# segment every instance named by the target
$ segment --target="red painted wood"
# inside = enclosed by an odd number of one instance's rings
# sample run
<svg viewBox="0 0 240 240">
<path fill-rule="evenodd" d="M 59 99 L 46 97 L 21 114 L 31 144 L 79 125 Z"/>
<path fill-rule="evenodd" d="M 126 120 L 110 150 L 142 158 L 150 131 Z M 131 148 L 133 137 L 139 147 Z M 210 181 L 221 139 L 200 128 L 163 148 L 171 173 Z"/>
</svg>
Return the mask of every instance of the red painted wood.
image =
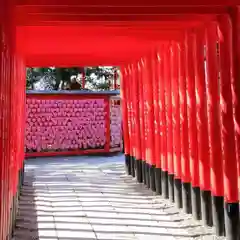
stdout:
<svg viewBox="0 0 240 240">
<path fill-rule="evenodd" d="M 84 155 L 95 154 L 104 153 L 108 153 L 110 152 L 104 149 L 99 149 L 95 150 L 95 149 L 93 150 L 88 150 L 78 151 L 80 150 L 72 151 L 68 151 L 50 152 L 38 152 L 26 153 L 25 157 L 27 158 L 42 157 L 59 156 L 72 156 L 77 155 L 75 156 Z"/>
<path fill-rule="evenodd" d="M 166 109 L 165 90 L 166 78 L 165 74 L 166 70 L 166 49 L 164 45 L 162 45 L 159 50 L 161 55 L 160 54 L 160 59 L 161 59 L 159 63 L 160 65 L 160 78 L 161 80 L 159 84 L 160 84 L 160 131 L 161 139 L 160 137 L 161 149 L 161 160 L 162 170 L 166 172 L 168 171 L 167 151 L 167 147 L 166 130 L 167 132 L 166 125 Z"/>
<path fill-rule="evenodd" d="M 140 60 L 138 63 L 139 82 L 139 99 L 140 123 L 141 141 L 141 160 L 146 161 L 146 130 L 147 130 L 145 126 L 145 112 L 144 95 L 144 91 L 143 78 L 143 74 L 142 63 Z"/>
<path fill-rule="evenodd" d="M 136 160 L 141 160 L 142 151 L 141 148 L 141 139 L 140 120 L 139 101 L 139 86 L 138 71 L 137 64 L 133 64 L 131 68 L 132 70 L 132 79 L 131 79 L 133 91 L 133 101 L 134 115 L 134 119 L 135 137 L 135 150 L 136 148 L 135 154 Z"/>
<path fill-rule="evenodd" d="M 146 100 L 148 128 L 148 140 L 149 144 L 148 153 L 149 164 L 152 166 L 156 166 L 155 150 L 154 135 L 155 128 L 154 127 L 154 105 L 153 86 L 153 73 L 152 56 L 153 58 L 152 52 L 149 57 L 145 59 L 144 66 L 145 75 L 146 81 Z"/>
<path fill-rule="evenodd" d="M 187 109 L 186 82 L 186 49 L 184 43 L 182 43 L 184 42 L 180 43 L 180 59 L 181 59 L 179 67 L 180 74 L 179 85 L 180 105 L 180 127 L 181 147 L 181 155 L 182 175 L 182 182 L 185 183 L 190 183 L 191 181 L 190 164 L 189 159 L 189 155 L 188 134 L 188 126 Z"/>
<path fill-rule="evenodd" d="M 212 23 L 207 29 L 206 36 L 206 72 L 207 94 L 207 102 L 208 120 L 209 134 L 210 156 L 210 160 L 211 182 L 211 187 L 213 196 L 223 196 L 223 164 L 222 151 L 221 136 L 220 132 L 221 128 L 219 107 L 220 103 L 220 97 L 218 89 L 219 87 L 219 79 L 217 54 L 216 50 L 217 34 L 216 24 Z"/>
<path fill-rule="evenodd" d="M 232 51 L 233 53 L 232 44 L 232 27 L 230 19 L 228 15 L 219 16 L 218 26 L 219 24 L 219 38 L 220 42 L 219 46 L 220 58 L 220 83 L 219 81 L 221 99 L 220 100 L 221 127 L 222 152 L 223 158 L 223 169 L 224 189 L 224 193 L 225 201 L 229 203 L 235 203 L 239 201 L 238 176 L 238 165 L 236 153 L 235 138 L 234 126 L 233 113 L 232 90 L 232 73 L 233 65 Z"/>
<path fill-rule="evenodd" d="M 126 66 L 125 70 L 126 76 L 126 95 L 127 109 L 128 119 L 127 117 L 128 123 L 127 121 L 128 125 L 129 143 L 129 152 L 130 156 L 134 156 L 134 139 L 133 135 L 132 114 L 132 107 L 131 90 L 130 84 L 131 74 L 131 70 L 129 66 Z"/>
<path fill-rule="evenodd" d="M 222 170 L 225 178 L 224 193 L 228 202 L 237 201 L 236 173 L 231 174 L 233 168 L 234 172 L 237 164 L 234 146 L 233 114 L 235 119 L 236 143 L 238 143 L 238 97 L 232 100 L 232 96 L 239 95 L 237 84 L 230 88 L 230 79 L 238 79 L 238 57 L 229 55 L 227 44 L 231 42 L 238 52 L 238 28 L 236 14 L 232 12 L 233 7 L 225 7 L 237 3 L 237 0 L 204 0 L 200 1 L 184 0 L 180 2 L 176 0 L 162 1 L 152 0 L 142 3 L 131 0 L 112 1 L 108 0 L 99 1 L 90 0 L 86 3 L 78 0 L 17 0 L 17 8 L 12 1 L 1 0 L 0 13 L 0 61 L 1 65 L 0 78 L 0 106 L 2 110 L 0 114 L 0 161 L 0 199 L 0 239 L 6 239 L 8 227 L 11 199 L 16 189 L 18 168 L 22 166 L 23 157 L 25 112 L 23 107 L 24 97 L 25 66 L 47 66 L 51 65 L 67 67 L 73 66 L 104 65 L 125 66 L 128 70 L 124 77 L 124 104 L 123 108 L 126 122 L 123 127 L 127 132 L 124 137 L 128 143 L 125 151 L 133 156 L 141 158 L 151 164 L 156 164 L 164 170 L 173 173 L 184 182 L 198 186 L 198 159 L 196 148 L 199 147 L 199 155 L 200 175 L 203 179 L 201 188 L 208 191 L 210 187 L 207 128 L 209 124 L 211 153 L 210 162 L 213 195 L 223 195 Z M 220 100 L 217 92 L 218 82 L 215 45 L 216 46 L 215 31 L 210 22 L 217 20 L 217 15 L 230 11 L 232 18 L 235 36 L 230 40 L 231 32 L 227 31 L 232 27 L 221 21 L 221 28 L 227 40 L 221 46 L 221 66 L 221 96 L 226 101 L 221 101 L 221 120 L 218 111 Z M 207 79 L 204 78 L 201 53 L 203 41 L 200 37 L 196 39 L 197 49 L 184 47 L 184 33 L 192 29 L 209 27 L 207 42 Z M 165 46 L 171 41 L 179 43 L 180 50 L 175 49 L 178 58 L 169 59 L 169 46 Z M 153 62 L 148 54 L 159 47 L 160 62 Z M 207 82 L 208 118 L 204 114 L 206 110 L 205 79 Z M 197 92 L 197 102 L 195 107 L 194 98 L 194 80 L 196 80 Z M 196 59 L 191 62 L 189 56 L 196 53 Z M 80 154 L 96 153 L 94 151 L 84 151 Z M 60 152 L 44 154 L 76 154 Z M 152 107 L 154 102 L 159 101 L 159 106 Z M 196 123 L 200 134 L 196 137 Z M 186 89 L 190 100 L 187 105 Z M 107 147 L 102 152 L 109 152 L 111 148 Z M 148 59 L 142 61 L 137 70 L 137 64 L 142 59 Z M 230 111 L 224 112 L 225 106 L 229 107 Z M 199 118 L 195 119 L 194 107 Z M 16 67 L 12 62 L 19 53 L 16 59 Z M 221 168 L 223 158 L 227 161 Z M 161 134 L 158 141 L 158 126 Z M 178 67 L 169 69 L 172 64 Z M 180 135 L 179 139 L 171 133 Z M 134 69 L 128 69 L 134 63 Z M 108 138 L 110 143 L 110 134 L 108 129 Z M 234 69 L 234 77 L 230 75 Z M 15 36 L 15 23 L 17 23 L 16 32 Z M 137 91 L 140 96 L 134 96 Z M 160 153 L 160 159 L 155 157 Z M 16 133 L 13 129 L 20 129 Z M 154 74 L 159 74 L 158 79 Z M 174 158 L 170 157 L 174 152 Z M 196 74 L 194 78 L 193 69 Z M 156 92 L 159 86 L 159 93 Z M 192 179 L 190 172 L 191 165 Z"/>
<path fill-rule="evenodd" d="M 204 30 L 200 29 L 196 34 L 194 42 L 194 57 L 195 61 L 194 62 L 195 70 L 196 76 L 195 74 L 196 88 L 196 119 L 198 134 L 198 148 L 199 166 L 200 188 L 205 191 L 211 191 L 210 174 L 210 165 L 209 144 L 208 134 L 209 136 L 208 126 L 207 103 L 206 92 L 205 69 L 204 62 Z"/>
<path fill-rule="evenodd" d="M 235 132 L 236 138 L 236 151 L 238 162 L 238 173 L 240 178 L 240 113 L 239 115 L 240 109 L 240 84 L 238 83 L 238 79 L 240 79 L 240 70 L 239 66 L 240 60 L 240 7 L 232 7 L 230 11 L 230 15 L 232 22 L 233 35 L 232 38 L 232 43 L 234 51 L 237 54 L 233 54 L 233 72 L 232 70 L 233 78 L 232 95 L 233 99 L 234 115 Z"/>
<path fill-rule="evenodd" d="M 41 2 L 36 2 L 36 0 L 18 0 L 15 2 L 19 5 L 70 5 L 79 6 L 83 5 L 92 6 L 125 6 L 131 7 L 142 6 L 155 6 L 165 7 L 163 6 L 170 8 L 175 5 L 175 6 L 179 6 L 179 8 L 187 6 L 212 6 L 210 5 L 217 6 L 226 6 L 232 4 L 233 4 L 237 5 L 238 1 L 232 0 L 208 0 L 210 1 L 202 0 L 203 1 L 198 0 L 193 2 L 190 0 L 182 0 L 180 4 L 178 0 L 160 1 L 162 2 L 160 2 L 156 0 L 151 0 L 147 2 L 141 2 L 134 0 L 126 1 L 128 0 L 121 0 L 115 1 L 113 2 L 109 0 L 105 0 L 101 2 L 101 5 L 98 0 L 93 0 L 86 2 L 88 3 L 82 2 L 77 1 L 79 0 L 68 0 L 70 1 L 62 0 L 41 0 Z"/>
<path fill-rule="evenodd" d="M 172 113 L 173 135 L 173 152 L 174 170 L 174 174 L 176 179 L 181 179 L 182 174 L 181 173 L 181 149 L 180 128 L 180 112 L 179 91 L 179 66 L 180 60 L 179 47 L 177 43 L 172 43 L 172 54 L 171 63 L 172 69 L 171 73 L 172 89 Z"/>
<path fill-rule="evenodd" d="M 127 73 L 125 68 L 123 67 L 121 67 L 122 76 L 121 79 L 121 103 L 122 109 L 123 127 L 124 145 L 124 151 L 126 155 L 130 155 L 130 143 L 129 134 L 128 117 L 128 111 L 127 100 L 128 102 L 127 95 Z"/>
<path fill-rule="evenodd" d="M 100 14 L 98 13 L 107 14 L 131 14 L 129 15 L 136 14 L 191 14 L 214 14 L 218 13 L 218 14 L 226 12 L 225 6 L 192 6 L 178 7 L 180 6 L 160 6 L 162 7 L 151 6 L 148 4 L 145 6 L 136 6 L 132 7 L 124 5 L 118 6 L 110 5 L 107 7 L 103 5 L 95 5 L 90 6 L 85 4 L 79 3 L 79 5 L 63 5 L 59 4 L 55 5 L 48 4 L 44 5 L 39 4 L 35 5 L 17 5 L 16 10 L 16 14 L 21 16 L 27 14 L 52 14 L 57 13 L 62 15 L 77 14 Z"/>
<path fill-rule="evenodd" d="M 165 61 L 165 85 L 166 113 L 166 129 L 167 149 L 167 153 L 168 169 L 168 173 L 172 175 L 174 172 L 173 152 L 173 140 L 172 121 L 172 87 L 171 80 L 172 82 L 171 75 L 171 71 L 172 67 L 171 60 L 172 50 L 171 45 L 170 43 L 165 45 L 166 49 L 166 53 L 164 61 Z"/>
<path fill-rule="evenodd" d="M 160 126 L 159 121 L 160 123 L 159 114 L 160 109 L 159 102 L 159 78 L 159 69 L 158 65 L 159 65 L 158 61 L 158 56 L 157 52 L 154 51 L 152 62 L 153 82 L 153 94 L 154 118 L 154 133 L 155 155 L 154 153 L 156 165 L 157 168 L 161 168 L 161 160 L 160 133 Z"/>
<path fill-rule="evenodd" d="M 193 66 L 193 62 L 195 61 L 194 52 L 194 40 L 195 34 L 193 33 L 188 33 L 186 37 L 186 43 L 185 41 L 186 51 L 186 64 L 187 64 L 186 68 L 187 90 L 187 113 L 188 119 L 189 153 L 189 157 L 191 177 L 191 182 L 193 187 L 199 187 L 199 168 L 198 147 L 197 140 L 198 138 L 196 122 L 196 91 L 195 78 L 196 74 L 195 70 Z"/>
</svg>

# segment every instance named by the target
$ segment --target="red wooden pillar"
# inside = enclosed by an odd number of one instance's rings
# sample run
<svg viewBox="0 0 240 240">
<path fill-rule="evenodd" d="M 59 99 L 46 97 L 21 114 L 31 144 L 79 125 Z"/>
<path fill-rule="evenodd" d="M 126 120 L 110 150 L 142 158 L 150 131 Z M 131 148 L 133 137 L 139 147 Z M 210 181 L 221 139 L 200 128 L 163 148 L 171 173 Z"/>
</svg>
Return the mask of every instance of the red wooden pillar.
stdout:
<svg viewBox="0 0 240 240">
<path fill-rule="evenodd" d="M 161 104 L 160 115 L 161 113 L 160 120 L 161 124 L 160 125 L 160 132 L 161 136 L 160 140 L 161 146 L 161 150 L 162 170 L 162 193 L 165 198 L 169 198 L 168 177 L 168 166 L 167 145 L 167 121 L 166 116 L 167 118 L 166 109 L 166 95 L 165 91 L 167 78 L 167 74 L 169 61 L 169 56 L 167 50 L 168 45 L 167 47 L 164 43 L 160 48 L 162 56 L 162 60 L 160 63 L 160 67 L 162 71 L 159 72 L 162 73 L 160 85 L 160 106 Z"/>
<path fill-rule="evenodd" d="M 25 106 L 26 84 L 25 86 L 26 80 L 26 69 L 24 64 L 22 60 L 19 56 L 15 55 L 15 75 L 14 77 L 16 81 L 15 89 L 17 98 L 14 98 L 16 102 L 15 106 L 16 110 L 17 118 L 17 124 L 15 124 L 15 128 L 20 129 L 17 131 L 16 142 L 16 152 L 17 168 L 19 172 L 19 179 L 18 188 L 20 189 L 21 185 L 23 184 L 24 176 L 24 156 L 25 156 L 24 152 L 25 130 Z"/>
<path fill-rule="evenodd" d="M 134 158 L 136 150 L 135 135 L 134 110 L 134 92 L 132 87 L 133 75 L 132 69 L 130 65 L 129 64 L 127 68 L 128 74 L 128 92 L 127 90 L 128 96 L 128 117 L 129 122 L 130 148 L 130 160 L 131 174 L 134 178 L 135 176 L 135 158 Z"/>
<path fill-rule="evenodd" d="M 167 150 L 168 170 L 168 178 L 169 198 L 173 203 L 174 201 L 174 172 L 173 151 L 173 141 L 172 120 L 172 80 L 171 71 L 174 67 L 172 65 L 173 59 L 173 55 L 172 46 L 170 43 L 165 45 L 166 49 L 165 68 L 165 94 L 166 102 L 165 100 L 166 106 L 166 124 Z"/>
<path fill-rule="evenodd" d="M 3 103 L 2 108 L 2 147 L 1 151 L 2 153 L 3 169 L 2 184 L 3 182 L 2 189 L 3 193 L 2 204 L 2 225 L 3 231 L 2 236 L 4 240 L 8 233 L 9 214 L 10 206 L 9 202 L 10 198 L 9 194 L 10 166 L 10 161 L 9 128 L 9 124 L 10 118 L 9 113 L 10 109 L 9 100 L 9 75 L 10 71 L 9 60 L 10 56 L 9 55 L 9 43 L 6 38 L 2 41 L 4 45 L 2 51 L 2 78 L 1 97 Z M 5 34 L 8 35 L 5 30 Z"/>
<path fill-rule="evenodd" d="M 139 81 L 138 66 L 137 64 L 133 64 L 132 67 L 132 72 L 133 76 L 132 80 L 134 104 L 133 106 L 135 115 L 135 135 L 136 151 L 135 160 L 136 167 L 135 165 L 136 171 L 136 177 L 138 182 L 142 182 L 142 159 L 141 138 L 141 132 L 140 119 L 139 100 L 140 100 L 139 93 L 140 93 L 139 88 Z"/>
<path fill-rule="evenodd" d="M 20 108 L 21 114 L 20 123 L 21 127 L 19 133 L 19 134 L 18 154 L 17 154 L 19 157 L 19 169 L 21 169 L 21 175 L 22 173 L 21 180 L 21 184 L 23 184 L 24 178 L 25 161 L 24 163 L 25 154 L 24 150 L 25 144 L 25 127 L 26 113 L 26 109 L 25 105 L 26 101 L 26 80 L 25 82 L 26 76 L 26 71 L 25 64 L 23 61 L 23 59 L 18 56 L 17 57 L 17 71 L 19 75 L 18 75 L 21 80 L 19 82 L 25 83 L 20 85 L 21 93 L 19 97 L 22 104 L 22 107 Z"/>
<path fill-rule="evenodd" d="M 182 191 L 183 205 L 183 209 L 186 213 L 190 213 L 192 212 L 191 205 L 191 191 L 190 186 L 191 180 L 190 169 L 189 156 L 188 133 L 188 127 L 187 108 L 186 81 L 186 51 L 185 44 L 181 41 L 179 45 L 180 49 L 180 56 L 179 75 L 180 73 L 179 80 L 179 84 L 180 106 L 180 126 L 181 148 L 181 154 L 182 176 Z"/>
<path fill-rule="evenodd" d="M 232 92 L 234 111 L 235 134 L 236 140 L 236 153 L 238 161 L 238 176 L 240 179 L 240 113 L 239 115 L 240 109 L 240 85 L 238 81 L 240 78 L 240 67 L 239 69 L 240 61 L 240 8 L 239 6 L 235 6 L 231 8 L 230 12 L 232 20 L 232 27 L 233 31 L 232 33 L 233 35 L 232 40 L 233 50 L 235 54 L 233 54 L 233 70 L 232 72 L 233 76 L 233 80 L 234 80 L 232 88 Z"/>
<path fill-rule="evenodd" d="M 207 97 L 208 124 L 209 132 L 210 159 L 211 186 L 212 196 L 212 201 L 213 223 L 217 230 L 221 232 L 222 230 L 223 216 L 223 162 L 222 153 L 221 138 L 220 130 L 221 124 L 219 108 L 220 101 L 219 88 L 219 72 L 217 54 L 217 29 L 215 23 L 211 23 L 207 28 L 206 39 L 206 75 Z"/>
<path fill-rule="evenodd" d="M 172 95 L 172 116 L 173 138 L 173 151 L 174 173 L 174 189 L 175 201 L 178 208 L 182 208 L 182 192 L 181 175 L 182 177 L 181 168 L 181 149 L 180 128 L 180 112 L 179 107 L 180 109 L 179 96 L 179 68 L 180 60 L 179 47 L 177 43 L 173 42 L 172 45 L 172 52 L 171 63 L 172 69 L 171 73 Z"/>
<path fill-rule="evenodd" d="M 194 43 L 194 59 L 195 77 L 196 87 L 195 85 L 196 93 L 196 119 L 198 134 L 198 148 L 199 170 L 200 181 L 201 199 L 201 209 L 202 219 L 205 225 L 212 225 L 211 195 L 210 172 L 209 142 L 208 137 L 209 133 L 208 128 L 207 102 L 206 93 L 205 68 L 204 43 L 204 30 L 199 29 L 196 33 Z"/>
<path fill-rule="evenodd" d="M 148 166 L 149 167 L 150 183 L 150 187 L 152 191 L 156 191 L 155 176 L 156 161 L 155 152 L 155 136 L 154 115 L 154 93 L 153 89 L 154 85 L 154 78 L 155 76 L 153 60 L 154 62 L 154 55 L 152 52 L 151 55 L 147 59 L 146 63 L 147 77 L 147 100 L 148 114 L 149 134 L 149 141 L 150 145 L 149 152 L 149 156 L 150 162 Z"/>
<path fill-rule="evenodd" d="M 9 233 L 12 199 L 12 188 L 11 190 L 12 179 L 14 176 L 13 167 L 12 150 L 12 141 L 13 139 L 11 135 L 11 125 L 12 121 L 11 116 L 12 118 L 11 105 L 11 71 L 13 71 L 12 65 L 13 57 L 12 52 L 13 54 L 12 44 L 11 33 L 11 23 L 7 22 L 4 30 L 5 36 L 3 40 L 3 44 L 4 46 L 2 50 L 2 67 L 1 71 L 3 75 L 1 81 L 3 84 L 1 89 L 2 93 L 2 100 L 3 104 L 2 109 L 3 113 L 2 118 L 2 150 L 2 161 L 4 162 L 3 171 L 2 181 L 3 185 L 2 189 L 3 191 L 3 196 L 2 200 L 3 204 L 2 206 L 3 214 L 2 224 L 3 230 L 3 239 L 5 239 Z"/>
<path fill-rule="evenodd" d="M 232 24 L 229 15 L 223 15 L 218 17 L 219 31 L 219 42 L 220 64 L 220 93 L 221 97 L 220 101 L 221 127 L 221 131 L 223 162 L 224 191 L 225 213 L 225 218 L 226 238 L 232 240 L 240 238 L 239 221 L 239 198 L 237 161 L 235 143 L 235 137 L 233 115 L 232 86 L 233 86 L 232 76 L 233 65 L 232 67 L 233 59 L 232 36 Z M 222 211 L 223 196 L 220 198 L 218 198 L 218 203 L 222 205 L 218 206 L 218 213 Z M 218 232 L 216 233 L 220 234 L 223 232 Z M 223 225 L 223 222 L 220 223 Z"/>
<path fill-rule="evenodd" d="M 16 138 L 18 131 L 17 125 L 15 120 L 21 119 L 21 115 L 19 111 L 20 107 L 23 102 L 17 102 L 18 96 L 22 92 L 18 84 L 24 85 L 25 79 L 21 79 L 20 83 L 14 74 L 15 72 L 15 33 L 14 10 L 13 1 L 7 1 L 1 1 L 0 14 L 0 89 L 0 109 L 1 107 L 0 116 L 0 190 L 0 239 L 6 239 L 11 235 L 12 227 L 11 221 L 14 216 L 14 212 L 13 208 L 15 204 L 13 196 L 15 195 L 16 191 L 15 186 L 17 179 L 17 170 L 16 165 L 19 157 L 16 154 Z"/>
<path fill-rule="evenodd" d="M 142 153 L 141 151 L 142 167 L 142 175 L 144 184 L 146 184 L 146 145 L 146 131 L 145 114 L 146 116 L 145 109 L 144 91 L 143 72 L 143 61 L 140 61 L 138 64 L 139 82 L 138 86 L 139 88 L 139 102 L 140 120 L 141 138 L 141 147 Z"/>
<path fill-rule="evenodd" d="M 145 144 L 146 142 L 145 148 L 146 146 L 146 162 L 145 169 L 146 181 L 146 185 L 149 189 L 151 186 L 150 169 L 153 163 L 153 148 L 154 150 L 153 143 L 153 138 L 152 140 L 153 134 L 153 120 L 152 115 L 153 111 L 152 98 L 151 91 L 152 93 L 152 83 L 150 78 L 149 69 L 149 59 L 143 57 L 142 62 L 142 69 L 143 73 L 142 77 L 143 81 L 143 90 L 144 108 L 144 112 L 145 110 L 144 116 L 146 139 Z"/>
<path fill-rule="evenodd" d="M 19 175 L 18 164 L 19 159 L 16 153 L 18 132 L 20 127 L 18 124 L 19 120 L 22 116 L 18 111 L 18 105 L 20 102 L 18 98 L 21 93 L 21 89 L 19 86 L 18 79 L 16 76 L 16 64 L 15 49 L 14 45 L 15 41 L 13 41 L 11 51 L 10 53 L 12 56 L 10 63 L 10 67 L 11 69 L 9 78 L 11 83 L 9 91 L 10 93 L 10 120 L 10 130 L 9 135 L 10 135 L 9 139 L 10 143 L 10 169 L 11 173 L 9 186 L 10 184 L 10 207 L 9 226 L 10 232 L 13 227 L 14 222 L 15 224 L 16 215 L 17 211 L 16 210 L 17 206 L 18 194 L 19 193 L 18 188 Z M 15 32 L 12 32 L 12 35 L 15 36 Z M 25 82 L 19 82 L 22 84 Z M 18 129 L 18 131 L 15 130 Z"/>
<path fill-rule="evenodd" d="M 186 37 L 186 62 L 187 66 L 186 70 L 187 90 L 187 107 L 188 123 L 189 157 L 191 177 L 191 189 L 192 211 L 193 217 L 198 220 L 202 219 L 201 218 L 201 210 L 200 197 L 199 176 L 199 164 L 198 153 L 197 138 L 198 138 L 196 122 L 196 99 L 195 88 L 196 90 L 195 81 L 195 70 L 192 64 L 196 61 L 194 49 L 194 40 L 195 34 L 189 32 Z"/>
<path fill-rule="evenodd" d="M 129 100 L 128 104 L 129 124 L 130 142 L 130 147 L 131 145 L 130 152 L 130 160 L 131 174 L 134 178 L 135 176 L 134 160 L 135 148 L 135 142 L 134 133 L 133 116 L 133 97 L 132 95 L 133 91 L 132 87 L 130 88 L 132 81 L 132 70 L 130 65 L 129 64 L 127 68 L 128 74 L 128 102 Z"/>
<path fill-rule="evenodd" d="M 128 116 L 128 109 L 127 104 L 128 106 L 127 90 L 128 92 L 127 85 L 127 72 L 126 68 L 122 68 L 121 86 L 121 97 L 122 115 L 122 124 L 124 141 L 124 145 L 125 161 L 126 172 L 130 175 L 130 150 L 129 135 Z"/>
<path fill-rule="evenodd" d="M 1 171 L 0 180 L 0 191 L 1 195 L 0 196 L 1 200 L 0 205 L 0 221 L 1 223 L 0 228 L 0 239 L 4 239 L 5 238 L 4 231 L 4 221 L 5 205 L 4 207 L 5 201 L 5 191 L 4 187 L 5 183 L 4 179 L 6 164 L 5 165 L 5 160 L 3 152 L 4 147 L 3 142 L 3 137 L 4 133 L 3 129 L 4 123 L 4 102 L 6 101 L 0 101 L 0 107 L 3 111 L 0 111 L 0 125 L 1 129 L 0 134 L 0 149 L 1 149 L 0 153 L 0 157 L 1 161 L 0 162 L 1 166 L 0 171 Z M 3 29 L 1 29 L 0 36 L 1 39 L 0 44 L 0 79 L 1 77 L 0 86 L 0 95 L 1 99 L 3 99 L 5 78 L 4 79 L 5 69 L 5 62 L 3 35 Z M 0 22 L 1 26 L 4 22 Z M 0 11 L 2 10 L 1 8 Z"/>
<path fill-rule="evenodd" d="M 161 181 L 161 154 L 160 135 L 160 120 L 159 116 L 160 108 L 159 99 L 160 101 L 159 94 L 159 90 L 160 74 L 159 70 L 160 70 L 159 66 L 160 56 L 158 53 L 155 53 L 153 60 L 153 74 L 154 72 L 153 81 L 153 86 L 154 106 L 154 119 L 155 139 L 154 141 L 155 145 L 155 157 L 156 161 L 155 176 L 156 194 L 162 194 Z"/>
<path fill-rule="evenodd" d="M 1 138 L 2 158 L 1 157 L 3 164 L 2 179 L 1 184 L 2 182 L 2 201 L 1 199 L 2 205 L 2 217 L 1 221 L 2 229 L 2 239 L 6 238 L 7 233 L 6 228 L 7 230 L 7 225 L 6 220 L 8 207 L 7 206 L 7 196 L 8 192 L 7 179 L 8 164 L 7 159 L 6 152 L 7 148 L 6 143 L 7 134 L 6 136 L 7 130 L 7 124 L 6 126 L 7 120 L 8 120 L 6 115 L 7 105 L 7 91 L 6 86 L 7 88 L 6 75 L 7 71 L 6 50 L 6 46 L 5 44 L 5 49 L 3 44 L 2 49 L 2 70 L 1 68 L 2 75 L 2 79 L 1 83 L 2 83 L 0 91 L 1 91 L 1 98 L 3 101 L 2 108 L 2 120 L 1 125 L 2 123 L 2 129 L 1 134 L 2 134 Z M 6 40 L 2 43 L 6 44 Z"/>
<path fill-rule="evenodd" d="M 25 111 L 23 113 L 23 109 L 25 110 L 25 102 L 23 96 L 24 94 L 25 96 L 25 78 L 22 77 L 22 71 L 26 71 L 24 67 L 22 65 L 22 69 L 18 65 L 18 59 L 16 55 L 15 56 L 15 64 L 14 75 L 13 77 L 15 81 L 15 87 L 16 85 L 14 96 L 13 95 L 14 100 L 15 100 L 13 104 L 15 109 L 14 111 L 15 113 L 15 119 L 14 121 L 16 125 L 15 126 L 18 130 L 16 133 L 14 143 L 15 141 L 15 154 L 16 166 L 17 176 L 15 184 L 16 194 L 15 192 L 16 202 L 20 193 L 20 189 L 23 182 L 23 176 L 24 174 L 22 164 L 23 158 L 22 153 L 24 150 L 22 143 L 24 141 L 25 133 L 23 136 L 22 131 L 23 133 L 22 124 L 23 120 L 25 120 Z M 21 103 L 21 108 L 17 105 Z M 16 213 L 16 209 L 15 209 L 15 215 Z"/>
<path fill-rule="evenodd" d="M 0 165 L 0 199 L 3 199 L 3 180 L 4 164 L 2 156 L 2 152 L 0 150 L 0 160 L 1 158 Z M 3 76 L 3 67 L 2 69 L 3 61 L 3 56 L 2 52 L 3 50 L 2 37 L 3 33 L 2 32 L 2 28 L 0 31 L 0 40 L 1 38 L 0 45 L 0 77 L 2 80 Z M 0 204 L 0 220 L 1 224 L 3 221 L 3 201 L 1 201 Z M 3 224 L 2 224 L 0 226 L 0 238 L 3 239 Z M 0 133 L 0 149 L 2 149 L 2 130 Z M 0 81 L 0 95 L 2 98 L 2 81 Z M 1 100 L 0 104 L 0 108 L 3 109 L 2 102 Z M 0 119 L 2 119 L 2 110 L 0 113 Z M 1 22 L 0 22 L 1 25 L 3 23 Z M 2 122 L 1 125 L 2 127 Z"/>
</svg>

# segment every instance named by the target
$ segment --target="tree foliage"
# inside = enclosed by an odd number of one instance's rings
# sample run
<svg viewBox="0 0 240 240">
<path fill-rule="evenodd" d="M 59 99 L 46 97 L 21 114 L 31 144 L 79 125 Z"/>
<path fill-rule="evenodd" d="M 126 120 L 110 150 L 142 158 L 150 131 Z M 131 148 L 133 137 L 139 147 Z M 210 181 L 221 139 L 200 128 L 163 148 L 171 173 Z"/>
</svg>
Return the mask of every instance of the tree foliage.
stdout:
<svg viewBox="0 0 240 240">
<path fill-rule="evenodd" d="M 114 67 L 96 67 L 76 68 L 78 67 L 72 68 L 59 68 L 51 67 L 47 68 L 27 68 L 27 89 L 38 90 L 59 90 L 60 83 L 63 82 L 66 84 L 70 84 L 70 80 L 73 75 L 80 79 L 85 72 L 85 89 L 92 90 L 110 90 L 111 84 L 113 81 L 115 71 L 118 71 L 118 68 Z M 81 87 L 82 89 L 82 84 Z"/>
</svg>

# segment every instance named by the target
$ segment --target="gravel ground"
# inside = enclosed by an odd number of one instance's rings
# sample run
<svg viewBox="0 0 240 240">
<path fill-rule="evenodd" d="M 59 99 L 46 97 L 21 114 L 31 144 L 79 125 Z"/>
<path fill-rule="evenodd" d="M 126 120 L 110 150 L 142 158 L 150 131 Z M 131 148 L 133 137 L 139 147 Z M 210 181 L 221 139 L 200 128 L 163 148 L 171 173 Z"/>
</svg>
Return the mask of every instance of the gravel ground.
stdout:
<svg viewBox="0 0 240 240">
<path fill-rule="evenodd" d="M 149 190 L 124 173 L 124 160 L 122 155 L 112 157 L 72 157 L 50 158 L 40 158 L 27 160 L 25 180 L 21 195 L 19 213 L 17 219 L 17 227 L 14 234 L 14 240 L 64 240 L 83 239 L 88 240 L 92 239 L 107 240 L 153 240 L 157 239 L 165 240 L 182 239 L 186 240 L 193 239 L 211 240 L 226 239 L 214 236 L 213 229 L 204 227 L 199 221 L 194 221 L 191 216 L 183 213 L 167 200 L 155 195 Z"/>
</svg>

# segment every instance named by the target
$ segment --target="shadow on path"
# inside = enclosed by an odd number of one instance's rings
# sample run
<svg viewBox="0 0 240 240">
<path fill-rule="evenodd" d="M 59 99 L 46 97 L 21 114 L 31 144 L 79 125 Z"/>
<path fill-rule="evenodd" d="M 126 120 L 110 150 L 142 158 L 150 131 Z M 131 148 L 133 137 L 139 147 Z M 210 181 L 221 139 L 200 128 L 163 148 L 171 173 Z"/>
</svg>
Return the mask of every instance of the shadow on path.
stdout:
<svg viewBox="0 0 240 240">
<path fill-rule="evenodd" d="M 64 240 L 81 239 L 88 240 L 92 239 L 111 240 L 128 240 L 133 239 L 146 240 L 195 239 L 217 240 L 225 238 L 217 238 L 212 234 L 213 230 L 202 226 L 200 222 L 192 220 L 191 215 L 184 214 L 167 201 L 158 196 L 154 196 L 151 191 L 146 188 L 124 173 L 124 158 L 120 155 L 111 158 L 101 157 L 74 157 L 52 158 L 39 158 L 27 160 L 24 186 L 21 192 L 19 214 L 17 218 L 14 240 Z"/>
</svg>

